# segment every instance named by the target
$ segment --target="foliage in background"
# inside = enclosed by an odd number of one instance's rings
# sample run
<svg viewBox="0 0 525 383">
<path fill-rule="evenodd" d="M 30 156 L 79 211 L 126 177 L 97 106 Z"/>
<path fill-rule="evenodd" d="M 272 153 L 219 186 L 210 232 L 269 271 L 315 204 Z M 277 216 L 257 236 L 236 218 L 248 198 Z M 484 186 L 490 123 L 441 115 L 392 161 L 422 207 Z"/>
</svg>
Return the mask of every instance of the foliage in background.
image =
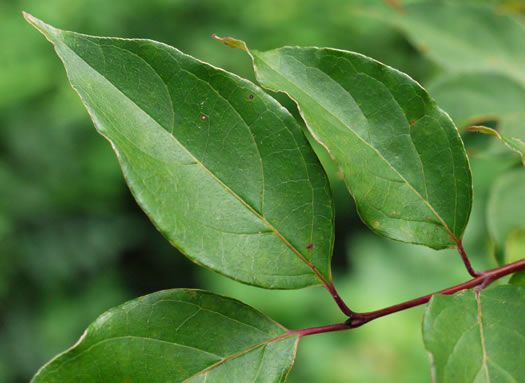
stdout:
<svg viewBox="0 0 525 383">
<path fill-rule="evenodd" d="M 23 21 L 20 15 L 22 3 L 5 2 L 0 5 L 0 27 L 9 38 L 2 41 L 10 55 L 0 57 L 0 266 L 0 324 L 0 381 L 26 381 L 39 365 L 74 341 L 84 327 L 102 311 L 127 299 L 164 288 L 197 286 L 194 278 L 203 279 L 198 285 L 210 288 L 222 286 L 233 296 L 272 315 L 271 310 L 262 306 L 269 292 L 255 292 L 247 287 L 226 287 L 229 283 L 202 270 L 188 279 L 188 270 L 196 270 L 163 241 L 131 201 L 109 147 L 93 131 L 80 104 L 71 90 L 47 45 Z M 44 2 L 26 1 L 22 7 L 58 26 L 71 26 L 90 34 L 147 37 L 167 42 L 195 56 L 247 77 L 252 76 L 248 60 L 241 52 L 234 53 L 219 46 L 208 37 L 212 33 L 242 37 L 261 50 L 285 44 L 329 46 L 362 52 L 405 71 L 423 83 L 449 70 L 434 66 L 409 43 L 383 24 L 352 13 L 356 2 L 290 2 L 278 13 L 266 2 L 202 2 L 170 1 L 110 3 L 96 1 L 73 5 L 59 1 Z M 399 258 L 399 254 L 410 253 L 405 245 L 395 244 L 377 245 L 383 241 L 363 236 L 341 181 L 333 171 L 331 178 L 336 197 L 338 227 L 335 262 L 350 271 L 336 276 L 343 284 L 341 294 L 355 297 L 357 292 L 376 291 L 378 295 L 357 304 L 369 309 L 413 296 L 415 287 L 423 294 L 448 285 L 454 274 L 450 272 L 451 264 L 458 263 L 455 255 L 432 258 L 418 248 L 412 257 Z M 316 375 L 300 371 L 320 364 L 335 374 L 331 381 L 345 381 L 349 376 L 368 381 L 421 381 L 428 378 L 426 360 L 416 329 L 421 314 L 416 311 L 395 316 L 349 334 L 305 339 L 304 353 L 299 352 L 299 368 L 292 373 L 290 381 Z M 477 265 L 489 265 L 485 256 L 492 247 L 485 225 L 486 199 L 495 192 L 489 191 L 494 177 L 520 163 L 503 151 L 496 162 L 482 152 L 486 144 L 466 133 L 467 147 L 471 142 L 478 155 L 472 158 L 476 196 L 472 218 L 467 231 L 466 244 Z M 289 292 L 290 298 L 275 297 L 284 307 L 297 306 L 286 316 L 281 309 L 277 320 L 306 326 L 331 321 L 335 313 L 311 313 L 316 292 Z M 373 262 L 376 252 L 379 259 L 374 267 L 384 270 L 385 286 L 366 289 L 366 263 Z M 408 267 L 415 262 L 421 262 L 427 276 L 417 283 L 410 277 L 386 283 L 391 278 L 398 278 L 397 270 Z M 335 345 L 340 349 L 328 361 L 320 357 Z M 408 350 L 422 362 L 411 364 L 402 353 Z M 341 365 L 367 368 L 337 371 Z M 383 370 L 375 367 L 377 357 L 384 361 Z M 387 324 L 401 328 L 400 332 L 387 331 Z M 398 260 L 392 264 L 383 265 L 385 257 Z M 347 263 L 342 254 L 350 247 Z M 443 270 L 434 280 L 436 267 Z"/>
</svg>

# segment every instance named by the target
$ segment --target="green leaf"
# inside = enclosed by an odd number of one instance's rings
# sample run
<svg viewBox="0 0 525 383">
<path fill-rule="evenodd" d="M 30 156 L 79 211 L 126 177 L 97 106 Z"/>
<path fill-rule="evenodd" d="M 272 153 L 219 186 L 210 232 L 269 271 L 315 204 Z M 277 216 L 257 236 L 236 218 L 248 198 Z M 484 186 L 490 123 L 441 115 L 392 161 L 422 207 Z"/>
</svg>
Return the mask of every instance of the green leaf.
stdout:
<svg viewBox="0 0 525 383">
<path fill-rule="evenodd" d="M 518 138 L 505 136 L 500 134 L 499 132 L 493 129 L 487 127 L 481 126 L 473 126 L 468 129 L 473 132 L 477 132 L 489 135 L 493 135 L 499 138 L 504 144 L 507 148 L 515 152 L 520 155 L 522 163 L 525 167 L 525 142 Z"/>
<path fill-rule="evenodd" d="M 454 246 L 462 236 L 469 217 L 472 201 L 472 182 L 468 160 L 459 134 L 449 117 L 435 103 L 424 89 L 406 75 L 360 54 L 333 49 L 285 47 L 280 49 L 264 52 L 252 51 L 257 80 L 266 88 L 287 93 L 299 106 L 301 114 L 312 134 L 331 154 L 341 169 L 355 201 L 361 218 L 374 231 L 389 238 L 407 242 L 421 244 L 438 249 Z"/>
<path fill-rule="evenodd" d="M 523 151 L 523 141 L 525 133 L 523 105 L 525 101 L 525 27 L 518 18 L 501 13 L 494 7 L 470 4 L 455 4 L 448 2 L 435 2 L 408 5 L 400 12 L 387 12 L 377 9 L 371 13 L 400 28 L 421 51 L 450 72 L 429 87 L 430 91 L 442 108 L 448 112 L 459 126 L 495 119 L 499 121 L 498 128 L 509 147 Z"/>
<path fill-rule="evenodd" d="M 26 19 L 51 41 L 64 64 L 70 81 L 84 103 L 99 133 L 109 140 L 119 160 L 126 180 L 137 201 L 159 230 L 175 246 L 194 261 L 239 281 L 266 288 L 298 288 L 325 283 L 331 279 L 330 264 L 334 236 L 333 225 L 334 214 L 331 194 L 325 173 L 294 118 L 270 96 L 248 81 L 195 59 L 169 46 L 153 41 L 93 37 L 59 30 L 27 14 Z"/>
<path fill-rule="evenodd" d="M 510 284 L 516 285 L 520 287 L 525 288 L 525 270 L 522 270 L 512 275 L 512 276 L 509 281 L 509 285 Z"/>
<path fill-rule="evenodd" d="M 444 2 L 427 2 L 408 5 L 399 12 L 387 12 L 383 9 L 370 10 L 370 14 L 396 26 L 423 52 L 449 72 L 429 87 L 429 91 L 436 99 L 442 108 L 448 112 L 459 126 L 495 119 L 499 121 L 498 128 L 499 132 L 506 137 L 507 145 L 524 151 L 522 142 L 525 137 L 524 114 L 522 106 L 525 101 L 525 26 L 518 18 L 503 13 L 494 7 L 477 4 L 467 4 Z"/>
<path fill-rule="evenodd" d="M 472 291 L 464 291 L 453 296 L 435 295 L 429 304 L 424 318 L 423 331 L 424 343 L 431 356 L 434 383 L 469 383 L 488 382 L 515 383 L 521 381 L 525 364 L 525 298 L 525 289 L 511 285 L 504 285 L 495 288 L 484 290 L 478 295 Z"/>
<path fill-rule="evenodd" d="M 236 300 L 199 290 L 176 289 L 159 292 L 130 301 L 101 315 L 87 330 L 73 347 L 58 356 L 39 370 L 31 383 L 100 382 L 108 383 L 135 382 L 254 382 L 284 382 L 293 364 L 299 337 L 288 334 L 286 329 L 254 309 Z"/>
<path fill-rule="evenodd" d="M 487 209 L 487 223 L 490 234 L 495 243 L 497 260 L 501 263 L 505 262 L 504 252 L 509 236 L 513 231 L 525 229 L 525 207 L 523 200 L 525 193 L 525 168 L 518 168 L 504 174 L 495 182 L 490 194 Z"/>
<path fill-rule="evenodd" d="M 487 71 L 507 74 L 525 85 L 525 26 L 515 17 L 499 12 L 493 7 L 476 4 L 467 4 L 444 2 L 424 2 L 405 6 L 400 12 L 388 11 L 384 9 L 367 10 L 369 14 L 392 24 L 406 34 L 408 38 L 422 52 L 430 57 L 434 61 L 450 71 L 458 72 Z"/>
</svg>

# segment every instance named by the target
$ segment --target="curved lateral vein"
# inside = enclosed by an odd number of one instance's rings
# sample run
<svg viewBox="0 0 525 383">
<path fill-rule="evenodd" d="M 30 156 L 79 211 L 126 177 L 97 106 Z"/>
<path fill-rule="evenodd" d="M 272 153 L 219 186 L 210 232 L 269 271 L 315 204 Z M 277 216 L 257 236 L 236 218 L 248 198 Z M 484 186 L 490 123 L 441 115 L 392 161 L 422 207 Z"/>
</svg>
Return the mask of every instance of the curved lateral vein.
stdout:
<svg viewBox="0 0 525 383">
<path fill-rule="evenodd" d="M 435 210 L 431 204 L 426 200 L 423 197 L 399 172 L 399 171 L 390 164 L 376 148 L 366 141 L 351 129 L 347 129 L 351 132 L 361 141 L 370 148 L 385 162 L 416 195 L 417 197 L 421 199 L 439 220 L 447 232 L 456 243 L 458 240 L 443 219 Z M 280 74 L 280 72 L 258 55 L 258 59 L 262 61 L 278 75 L 291 85 L 310 98 L 316 101 L 316 98 L 303 90 Z M 338 121 L 344 126 L 347 126 L 342 121 L 329 110 L 324 107 L 321 103 L 317 102 L 324 110 Z M 296 99 L 287 92 L 282 90 L 267 88 L 273 91 L 286 93 L 295 103 L 299 104 Z M 311 125 L 307 124 L 308 128 Z M 318 137 L 315 134 L 314 137 Z"/>
<path fill-rule="evenodd" d="M 187 383 L 192 381 L 203 374 L 205 374 L 212 370 L 229 361 L 244 355 L 260 347 L 283 339 L 295 336 L 288 333 L 280 336 L 275 337 L 242 350 L 235 354 L 231 355 L 216 363 L 199 372 L 185 380 L 184 383 Z M 301 338 L 298 336 L 299 340 Z"/>
<path fill-rule="evenodd" d="M 126 335 L 116 337 L 108 338 L 90 345 L 87 349 L 83 350 L 73 357 L 68 360 L 57 368 L 56 371 L 60 370 L 63 366 L 77 359 L 86 353 L 92 350 L 93 348 L 102 344 L 117 340 L 126 339 L 138 339 L 150 342 L 156 342 L 172 346 L 195 350 L 195 351 L 200 352 L 211 355 L 215 357 L 223 360 L 227 359 L 219 355 L 194 347 L 181 344 L 180 343 L 170 342 L 164 340 L 141 336 Z M 63 353 L 58 355 L 59 356 L 65 355 L 65 353 L 73 350 L 77 344 L 70 349 Z M 258 346 L 266 343 L 262 343 L 257 345 Z M 273 338 L 268 341 L 266 342 L 272 341 Z"/>
<path fill-rule="evenodd" d="M 267 226 L 292 252 L 304 263 L 312 270 L 317 277 L 324 285 L 328 285 L 328 281 L 322 276 L 314 265 L 310 262 L 264 217 L 260 214 L 229 187 L 225 184 L 206 167 L 184 146 L 171 134 L 169 134 L 177 145 L 203 170 L 213 179 L 240 202 Z M 77 57 L 94 71 L 107 81 L 112 87 L 118 91 L 127 99 L 131 102 L 140 110 L 147 115 L 162 129 L 162 125 L 152 116 L 142 109 L 131 99 L 103 75 L 94 68 L 67 45 L 63 42 L 62 46 L 63 46 Z M 140 59 L 153 70 L 149 64 L 133 52 L 127 51 Z M 55 42 L 50 40 L 51 43 L 56 46 Z"/>
</svg>

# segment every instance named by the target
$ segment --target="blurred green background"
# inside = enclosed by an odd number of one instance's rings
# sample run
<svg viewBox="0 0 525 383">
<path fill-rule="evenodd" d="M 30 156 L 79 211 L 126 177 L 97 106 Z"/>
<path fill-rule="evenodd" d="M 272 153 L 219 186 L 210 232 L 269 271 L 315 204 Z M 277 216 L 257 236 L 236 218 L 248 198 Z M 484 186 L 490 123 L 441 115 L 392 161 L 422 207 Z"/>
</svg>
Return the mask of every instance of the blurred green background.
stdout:
<svg viewBox="0 0 525 383">
<path fill-rule="evenodd" d="M 443 71 L 420 53 L 401 33 L 379 20 L 372 20 L 356 10 L 373 5 L 388 7 L 378 0 L 149 0 L 82 0 L 0 0 L 0 382 L 27 382 L 41 365 L 76 341 L 88 324 L 106 309 L 133 298 L 166 288 L 185 287 L 202 288 L 241 299 L 292 329 L 340 322 L 344 320 L 327 293 L 321 288 L 292 291 L 268 291 L 245 286 L 194 265 L 175 250 L 156 231 L 134 201 L 125 185 L 116 159 L 108 143 L 97 134 L 80 101 L 67 82 L 63 67 L 47 41 L 23 20 L 22 9 L 57 27 L 94 35 L 149 38 L 170 44 L 193 56 L 253 80 L 251 65 L 245 53 L 231 50 L 210 38 L 211 33 L 243 39 L 253 48 L 264 50 L 286 45 L 327 46 L 360 52 L 400 69 L 425 85 Z M 462 282 L 468 278 L 456 251 L 436 251 L 381 239 L 369 232 L 356 216 L 353 201 L 326 155 L 319 147 L 319 154 L 329 170 L 337 206 L 336 243 L 333 261 L 335 284 L 351 308 L 361 311 L 373 310 Z M 430 382 L 430 365 L 420 337 L 423 306 L 372 322 L 354 331 L 306 337 L 301 343 L 289 382 Z M 494 267 L 484 217 L 488 191 L 494 177 L 517 163 L 515 159 L 496 161 L 479 155 L 472 160 L 477 201 L 464 243 L 476 268 Z M 520 1 L 481 1 L 521 17 L 524 8 Z M 294 105 L 281 95 L 275 96 L 295 114 Z M 394 7 L 399 1 L 388 1 Z"/>
</svg>

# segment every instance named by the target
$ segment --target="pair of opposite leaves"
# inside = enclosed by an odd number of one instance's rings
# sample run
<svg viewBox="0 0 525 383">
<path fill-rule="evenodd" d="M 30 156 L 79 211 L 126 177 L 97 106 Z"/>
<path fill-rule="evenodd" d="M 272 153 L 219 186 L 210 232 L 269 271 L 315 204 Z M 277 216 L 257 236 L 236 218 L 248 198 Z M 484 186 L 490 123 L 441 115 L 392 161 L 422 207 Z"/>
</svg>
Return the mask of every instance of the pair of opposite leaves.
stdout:
<svg viewBox="0 0 525 383">
<path fill-rule="evenodd" d="M 334 207 L 326 174 L 297 123 L 287 110 L 251 82 L 202 62 L 166 45 L 152 41 L 94 37 L 58 30 L 26 14 L 27 19 L 51 41 L 64 64 L 71 84 L 81 97 L 98 131 L 110 141 L 117 155 L 127 182 L 137 201 L 166 238 L 194 261 L 244 283 L 269 288 L 296 288 L 331 283 L 330 263 L 334 236 Z M 405 74 L 359 54 L 333 49 L 288 47 L 266 52 L 248 51 L 243 41 L 222 39 L 225 44 L 245 50 L 252 56 L 258 81 L 268 89 L 285 92 L 296 102 L 311 133 L 329 152 L 341 169 L 362 220 L 375 232 L 390 238 L 440 249 L 454 246 L 463 234 L 471 210 L 472 184 L 469 164 L 459 133 L 446 113 L 441 110 L 423 88 Z"/>
<path fill-rule="evenodd" d="M 54 44 L 66 67 L 70 81 L 83 100 L 99 132 L 110 141 L 117 154 L 128 183 L 138 202 L 165 236 L 193 260 L 246 283 L 273 288 L 295 288 L 330 282 L 330 261 L 333 239 L 333 205 L 326 175 L 294 119 L 277 102 L 251 83 L 194 59 L 170 47 L 152 41 L 96 38 L 58 30 L 29 16 L 25 16 Z M 327 49 L 285 48 L 265 53 L 252 52 L 258 80 L 268 88 L 287 92 L 298 104 L 310 131 L 330 152 L 339 165 L 364 221 L 375 231 L 389 238 L 426 245 L 438 249 L 452 246 L 461 238 L 470 213 L 472 186 L 468 161 L 460 138 L 452 122 L 419 85 L 405 75 L 359 54 Z M 240 302 L 203 291 L 177 289 L 151 294 L 106 312 L 93 323 L 76 345 L 54 359 L 35 375 L 33 382 L 98 381 L 239 381 L 284 382 L 293 363 L 300 334 L 288 330 Z M 473 313 L 482 306 L 472 292 L 465 297 Z M 444 348 L 431 337 L 426 340 L 430 350 Z M 431 308 L 442 302 L 448 305 L 453 297 L 438 297 Z M 226 38 L 225 43 L 246 49 L 243 43 Z M 470 329 L 479 316 L 474 315 L 468 324 Z M 437 375 L 447 378 L 437 365 Z M 464 309 L 464 300 L 455 305 Z"/>
</svg>

